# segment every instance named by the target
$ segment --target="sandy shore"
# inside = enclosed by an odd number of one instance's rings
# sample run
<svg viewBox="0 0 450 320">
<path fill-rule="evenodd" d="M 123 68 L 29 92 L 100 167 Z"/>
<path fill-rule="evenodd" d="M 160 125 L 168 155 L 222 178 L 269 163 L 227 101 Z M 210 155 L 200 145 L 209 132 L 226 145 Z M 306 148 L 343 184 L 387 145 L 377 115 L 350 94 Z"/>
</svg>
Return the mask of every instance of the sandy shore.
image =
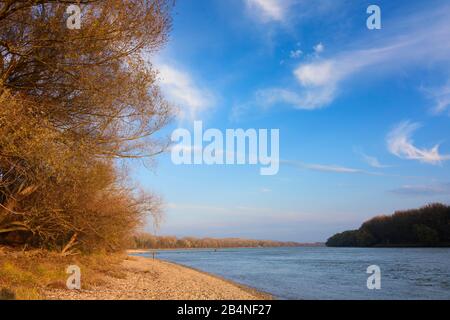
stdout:
<svg viewBox="0 0 450 320">
<path fill-rule="evenodd" d="M 221 278 L 216 276 L 168 262 L 141 257 L 128 257 L 121 265 L 122 277 L 105 276 L 104 282 L 100 286 L 87 290 L 47 289 L 43 295 L 48 299 L 81 300 L 121 300 L 128 299 L 151 300 L 204 300 L 208 299 L 219 300 L 227 299 L 234 300 L 240 299 L 244 300 L 271 299 L 270 295 L 265 294 L 252 289 Z"/>
</svg>

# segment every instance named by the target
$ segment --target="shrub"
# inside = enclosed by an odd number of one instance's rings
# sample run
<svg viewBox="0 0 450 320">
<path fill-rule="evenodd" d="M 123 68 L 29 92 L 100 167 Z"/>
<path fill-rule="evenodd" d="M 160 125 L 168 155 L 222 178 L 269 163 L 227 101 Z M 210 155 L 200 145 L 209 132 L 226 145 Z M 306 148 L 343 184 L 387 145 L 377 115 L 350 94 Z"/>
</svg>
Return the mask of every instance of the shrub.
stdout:
<svg viewBox="0 0 450 320">
<path fill-rule="evenodd" d="M 16 296 L 14 292 L 11 290 L 6 288 L 2 288 L 0 291 L 0 300 L 15 300 Z"/>
</svg>

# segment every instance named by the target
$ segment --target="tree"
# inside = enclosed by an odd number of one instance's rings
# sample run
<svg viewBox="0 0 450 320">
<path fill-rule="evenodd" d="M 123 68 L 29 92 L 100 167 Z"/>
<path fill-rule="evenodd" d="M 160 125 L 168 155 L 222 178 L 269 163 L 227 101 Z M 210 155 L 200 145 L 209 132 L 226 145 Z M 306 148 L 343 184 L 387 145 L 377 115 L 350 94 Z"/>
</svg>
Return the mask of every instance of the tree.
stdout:
<svg viewBox="0 0 450 320">
<path fill-rule="evenodd" d="M 284 242 L 265 240 L 254 240 L 238 238 L 226 238 L 222 239 L 212 238 L 204 238 L 186 237 L 179 239 L 173 236 L 156 236 L 146 233 L 140 233 L 135 235 L 134 240 L 134 244 L 132 247 L 145 249 L 185 248 L 222 248 L 245 247 L 282 247 L 298 246 L 301 244 L 294 242 Z M 152 241 L 148 241 L 148 239 L 155 239 Z"/>
<path fill-rule="evenodd" d="M 417 243 L 420 243 L 426 245 L 430 245 L 437 244 L 439 241 L 439 236 L 436 230 L 421 224 L 417 224 L 419 225 L 414 225 L 414 231 L 417 238 L 416 239 Z"/>
<path fill-rule="evenodd" d="M 375 217 L 363 223 L 359 229 L 336 234 L 328 239 L 327 246 L 393 246 L 450 246 L 450 207 L 442 204 L 432 204 L 413 210 L 399 211 L 390 216 L 381 216 Z"/>
<path fill-rule="evenodd" d="M 170 121 L 172 112 L 156 84 L 157 72 L 146 58 L 164 44 L 169 33 L 171 1 L 121 0 L 87 1 L 28 0 L 20 1 L 0 1 L 0 139 L 0 242 L 11 244 L 15 243 L 69 250 L 68 245 L 90 250 L 100 246 L 116 251 L 139 224 L 145 214 L 159 215 L 159 199 L 155 196 L 141 191 L 130 183 L 118 160 L 123 159 L 150 159 L 163 151 L 166 145 L 165 141 L 154 138 L 155 134 Z M 67 30 L 65 10 L 70 3 L 82 4 L 82 28 L 78 30 Z"/>
</svg>

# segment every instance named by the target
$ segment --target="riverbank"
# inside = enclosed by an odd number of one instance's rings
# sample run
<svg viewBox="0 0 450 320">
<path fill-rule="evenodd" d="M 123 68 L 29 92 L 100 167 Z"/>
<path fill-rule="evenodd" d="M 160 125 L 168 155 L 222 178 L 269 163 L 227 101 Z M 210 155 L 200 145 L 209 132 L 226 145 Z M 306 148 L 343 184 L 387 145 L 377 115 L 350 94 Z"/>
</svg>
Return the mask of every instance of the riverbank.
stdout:
<svg viewBox="0 0 450 320">
<path fill-rule="evenodd" d="M 118 277 L 106 275 L 103 283 L 88 290 L 77 291 L 64 289 L 46 289 L 44 294 L 47 299 L 80 300 L 122 300 L 126 299 L 149 300 L 230 300 L 246 300 L 271 299 L 271 296 L 258 291 L 213 275 L 165 261 L 140 257 L 127 257 L 121 264 L 120 270 L 122 274 Z"/>
<path fill-rule="evenodd" d="M 172 263 L 150 258 L 129 256 L 123 253 L 111 254 L 100 253 L 87 255 L 77 255 L 65 256 L 57 253 L 44 250 L 23 250 L 0 246 L 0 299 L 37 300 L 112 300 L 116 299 L 159 300 L 185 299 L 189 300 L 206 299 L 241 299 L 245 300 L 258 299 L 271 299 L 271 296 L 247 287 L 207 273 Z M 81 290 L 67 290 L 66 283 L 69 276 L 65 271 L 71 264 L 79 267 L 81 271 Z"/>
<path fill-rule="evenodd" d="M 205 250 L 220 251 L 234 249 L 262 249 L 281 248 L 304 247 L 325 247 L 325 243 L 321 243 L 317 242 L 318 243 L 307 243 L 303 245 L 295 246 L 289 246 L 285 247 L 281 246 L 273 247 L 256 247 L 258 246 L 252 247 L 223 247 L 219 248 L 215 247 L 210 247 L 188 248 L 165 248 L 143 249 L 129 249 L 125 251 L 129 254 L 144 254 L 161 252 L 168 251 L 202 251 L 200 250 L 207 251 Z"/>
</svg>

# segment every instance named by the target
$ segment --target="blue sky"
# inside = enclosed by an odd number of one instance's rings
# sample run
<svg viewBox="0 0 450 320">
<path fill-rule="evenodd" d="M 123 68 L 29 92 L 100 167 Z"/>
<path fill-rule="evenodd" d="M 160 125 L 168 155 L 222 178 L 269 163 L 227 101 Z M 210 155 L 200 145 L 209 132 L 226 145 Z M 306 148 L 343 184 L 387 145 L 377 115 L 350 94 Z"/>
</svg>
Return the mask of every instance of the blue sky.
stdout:
<svg viewBox="0 0 450 320">
<path fill-rule="evenodd" d="M 170 39 L 164 50 L 149 59 L 160 70 L 160 84 L 169 101 L 179 108 L 178 118 L 163 133 L 168 134 L 177 127 L 191 128 L 194 120 L 202 120 L 205 127 L 224 130 L 228 128 L 275 128 L 280 130 L 280 170 L 276 176 L 261 176 L 256 166 L 175 166 L 170 159 L 170 154 L 159 156 L 155 170 L 136 166 L 134 175 L 143 186 L 161 195 L 165 203 L 166 217 L 158 233 L 183 236 L 239 237 L 302 241 L 324 241 L 335 232 L 358 227 L 365 220 L 375 215 L 421 206 L 431 202 L 450 203 L 450 21 L 450 4 L 447 0 L 423 1 L 271 0 L 197 0 L 193 1 L 178 1 L 174 10 L 174 22 Z M 366 28 L 367 7 L 373 3 L 381 7 L 382 30 L 370 30 Z"/>
</svg>

